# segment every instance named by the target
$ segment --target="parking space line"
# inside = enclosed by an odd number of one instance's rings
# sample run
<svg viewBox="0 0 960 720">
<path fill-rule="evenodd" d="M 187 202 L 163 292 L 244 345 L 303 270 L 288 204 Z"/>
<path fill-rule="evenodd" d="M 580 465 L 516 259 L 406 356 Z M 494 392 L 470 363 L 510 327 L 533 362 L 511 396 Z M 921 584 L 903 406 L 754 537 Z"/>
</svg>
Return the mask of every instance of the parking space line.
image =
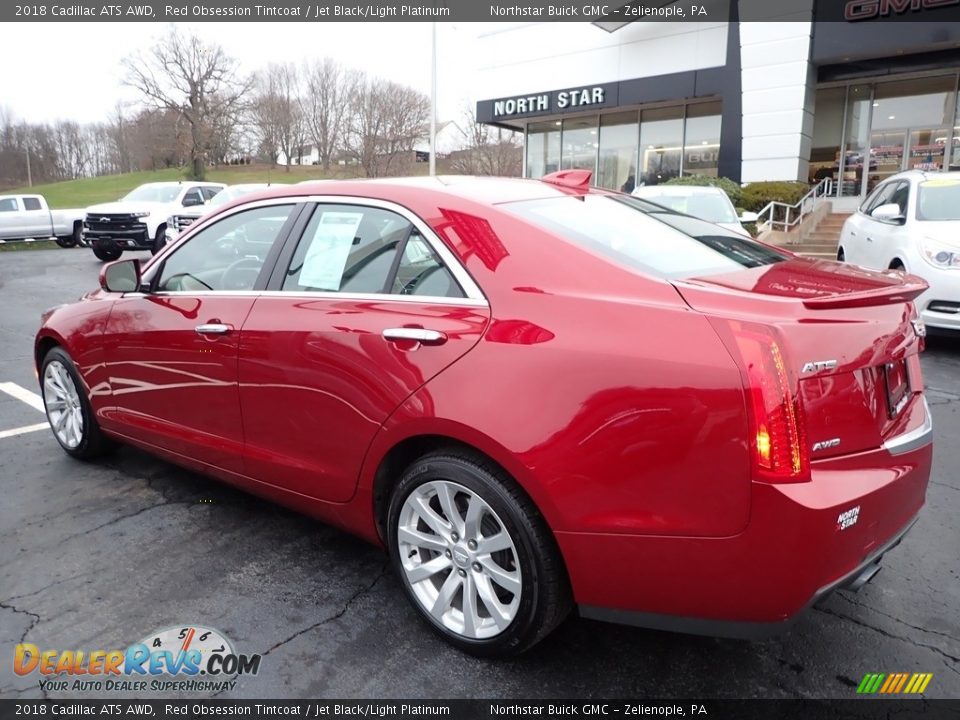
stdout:
<svg viewBox="0 0 960 720">
<path fill-rule="evenodd" d="M 48 423 L 44 422 L 39 424 L 31 425 L 4 431 L 0 431 L 0 439 L 3 439 L 13 437 L 24 434 L 38 431 L 50 428 Z"/>
<path fill-rule="evenodd" d="M 39 394 L 26 389 L 12 382 L 0 383 L 0 391 L 1 391 L 19 400 L 41 412 L 45 412 L 44 404 L 42 398 Z"/>
</svg>

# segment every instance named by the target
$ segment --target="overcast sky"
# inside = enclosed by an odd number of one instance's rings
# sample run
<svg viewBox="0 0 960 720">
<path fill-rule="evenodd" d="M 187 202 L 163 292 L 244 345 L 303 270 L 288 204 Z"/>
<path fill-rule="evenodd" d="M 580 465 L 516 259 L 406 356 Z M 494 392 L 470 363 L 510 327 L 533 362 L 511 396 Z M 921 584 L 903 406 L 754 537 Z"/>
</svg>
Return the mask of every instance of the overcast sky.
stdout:
<svg viewBox="0 0 960 720">
<path fill-rule="evenodd" d="M 123 87 L 121 59 L 156 42 L 169 31 L 169 25 L 158 23 L 21 23 L 6 25 L 0 47 L 0 105 L 10 110 L 17 119 L 37 122 L 68 118 L 81 122 L 106 120 L 118 100 L 134 102 L 138 97 L 134 91 Z M 228 53 L 239 59 L 246 70 L 252 71 L 273 62 L 301 61 L 328 55 L 349 66 L 430 92 L 431 23 L 266 23 L 236 22 L 232 23 L 178 23 L 180 28 L 222 45 Z M 474 32 L 467 26 L 438 22 L 438 116 L 441 121 L 460 119 L 462 105 L 469 99 L 467 78 L 472 71 L 471 51 Z"/>
</svg>

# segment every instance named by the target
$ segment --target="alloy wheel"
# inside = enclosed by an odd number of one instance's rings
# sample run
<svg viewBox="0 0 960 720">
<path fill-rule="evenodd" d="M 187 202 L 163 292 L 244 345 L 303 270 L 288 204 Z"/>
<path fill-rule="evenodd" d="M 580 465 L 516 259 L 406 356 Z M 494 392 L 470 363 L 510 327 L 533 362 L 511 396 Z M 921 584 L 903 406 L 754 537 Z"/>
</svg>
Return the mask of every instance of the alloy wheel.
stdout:
<svg viewBox="0 0 960 720">
<path fill-rule="evenodd" d="M 516 546 L 504 524 L 488 503 L 475 492 L 459 484 L 443 480 L 433 480 L 418 486 L 405 499 L 399 515 L 397 538 L 400 560 L 406 580 L 418 602 L 435 621 L 448 630 L 468 639 L 489 639 L 505 631 L 513 621 L 519 609 L 523 585 Z"/>
<path fill-rule="evenodd" d="M 63 363 L 58 360 L 52 360 L 45 366 L 43 381 L 43 396 L 47 417 L 54 432 L 61 443 L 69 449 L 76 449 L 83 439 L 84 423 L 81 399 L 73 378 Z"/>
</svg>

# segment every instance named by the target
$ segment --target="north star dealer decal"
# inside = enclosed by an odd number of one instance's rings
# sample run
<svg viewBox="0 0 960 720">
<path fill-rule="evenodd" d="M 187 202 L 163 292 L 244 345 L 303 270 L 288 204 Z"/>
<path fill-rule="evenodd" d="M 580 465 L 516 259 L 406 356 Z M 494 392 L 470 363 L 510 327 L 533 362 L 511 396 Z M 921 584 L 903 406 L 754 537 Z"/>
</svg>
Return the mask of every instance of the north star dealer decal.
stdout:
<svg viewBox="0 0 960 720">
<path fill-rule="evenodd" d="M 844 7 L 844 19 L 851 22 L 874 19 L 880 17 L 885 17 L 902 14 L 906 12 L 916 12 L 931 9 L 960 5 L 960 0 L 850 0 Z"/>
</svg>

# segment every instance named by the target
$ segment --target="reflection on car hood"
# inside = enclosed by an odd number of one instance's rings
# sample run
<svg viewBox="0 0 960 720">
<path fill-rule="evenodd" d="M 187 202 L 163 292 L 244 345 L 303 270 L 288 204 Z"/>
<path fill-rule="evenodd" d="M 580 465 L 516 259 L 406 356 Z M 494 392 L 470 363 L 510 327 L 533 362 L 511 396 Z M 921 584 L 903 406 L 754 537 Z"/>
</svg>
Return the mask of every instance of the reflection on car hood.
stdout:
<svg viewBox="0 0 960 720">
<path fill-rule="evenodd" d="M 928 237 L 946 245 L 960 248 L 960 220 L 956 221 L 929 221 L 917 222 L 911 229 L 911 233 L 914 238 L 918 240 L 924 237 Z"/>
</svg>

